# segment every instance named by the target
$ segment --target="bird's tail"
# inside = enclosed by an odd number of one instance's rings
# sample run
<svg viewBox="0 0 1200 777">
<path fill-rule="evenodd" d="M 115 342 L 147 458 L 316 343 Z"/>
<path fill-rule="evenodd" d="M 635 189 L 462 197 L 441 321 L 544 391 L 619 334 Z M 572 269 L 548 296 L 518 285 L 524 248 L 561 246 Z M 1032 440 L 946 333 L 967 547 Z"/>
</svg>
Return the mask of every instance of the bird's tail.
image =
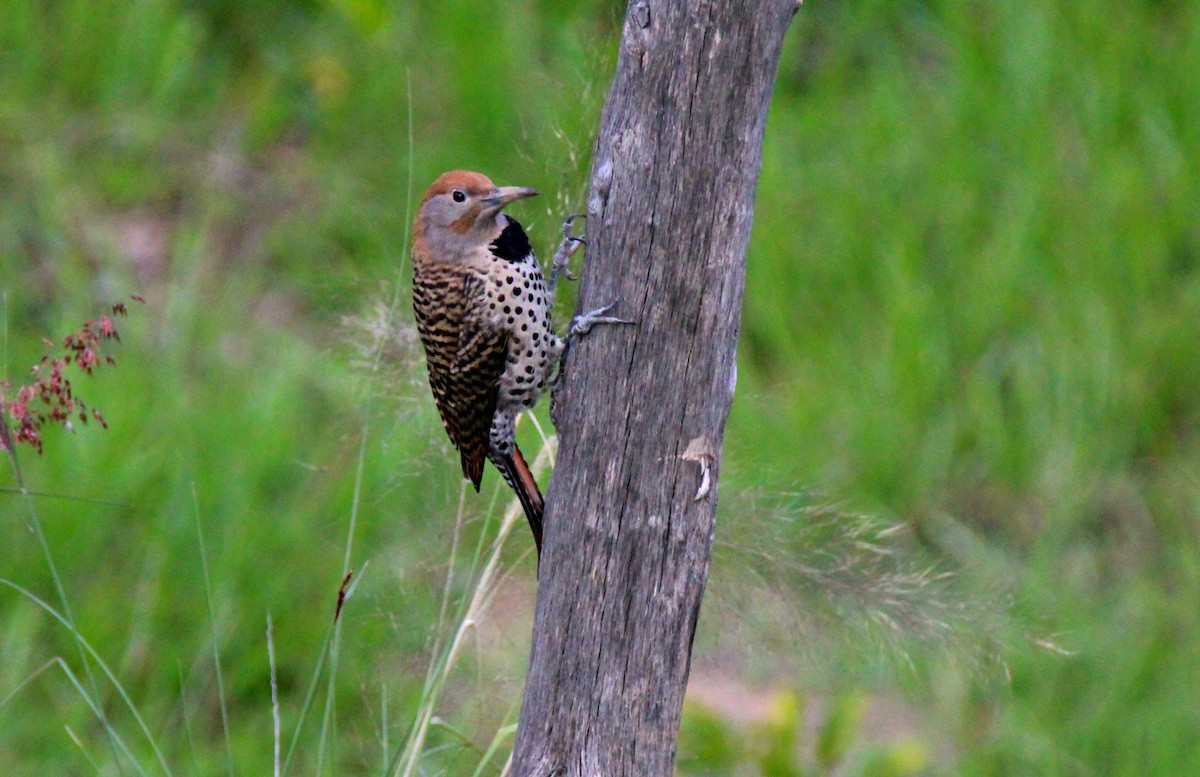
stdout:
<svg viewBox="0 0 1200 777">
<path fill-rule="evenodd" d="M 544 501 L 536 481 L 529 467 L 518 448 L 514 444 L 511 456 L 496 456 L 493 460 L 508 485 L 513 488 L 523 508 L 532 531 L 537 551 L 540 559 L 542 540 Z"/>
</svg>

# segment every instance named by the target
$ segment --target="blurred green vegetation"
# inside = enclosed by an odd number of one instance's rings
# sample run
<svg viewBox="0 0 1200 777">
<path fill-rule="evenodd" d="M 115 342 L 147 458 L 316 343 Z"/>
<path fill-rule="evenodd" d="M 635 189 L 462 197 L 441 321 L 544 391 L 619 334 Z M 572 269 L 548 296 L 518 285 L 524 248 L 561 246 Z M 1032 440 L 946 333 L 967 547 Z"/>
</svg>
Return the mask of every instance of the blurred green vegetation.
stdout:
<svg viewBox="0 0 1200 777">
<path fill-rule="evenodd" d="M 1200 24 L 1200 5 L 1172 0 L 1023 4 L 809 0 L 794 21 L 770 117 L 750 260 L 737 396 L 726 439 L 717 563 L 698 637 L 697 674 L 726 674 L 751 687 L 803 689 L 757 725 L 689 705 L 679 758 L 682 773 L 1175 775 L 1198 773 L 1200 597 Z M 266 771 L 272 755 L 265 617 L 272 614 L 286 748 L 330 627 L 361 473 L 350 566 L 365 573 L 345 612 L 335 687 L 338 773 L 381 774 L 383 742 L 396 746 L 411 723 L 433 641 L 460 484 L 410 340 L 397 338 L 381 371 L 364 354 L 393 295 L 408 332 L 405 238 L 412 197 L 444 168 L 474 168 L 545 193 L 518 214 L 545 253 L 564 214 L 582 207 L 591 138 L 614 59 L 621 11 L 609 3 L 323 0 L 247 4 L 225 0 L 65 0 L 0 3 L 0 284 L 5 378 L 19 385 L 44 345 L 136 291 L 148 300 L 123 322 L 116 363 L 76 386 L 109 420 L 109 432 L 49 433 L 44 456 L 19 453 L 30 489 L 115 504 L 41 498 L 34 502 L 79 629 L 118 674 L 175 773 L 225 774 L 227 759 L 209 641 L 218 642 L 236 771 Z M 532 560 L 513 542 L 514 591 L 439 712 L 454 724 L 430 732 L 428 773 L 472 774 L 497 727 L 514 717 L 531 607 Z M 49 668 L 0 707 L 0 773 L 120 774 L 106 735 L 62 672 Z M 27 599 L 0 590 L 0 701 L 56 654 L 81 671 L 72 637 Z M 59 605 L 24 502 L 0 491 L 0 575 Z M 907 531 L 894 548 L 885 533 L 842 532 L 821 505 L 830 500 Z M 153 760 L 112 688 L 98 681 L 107 712 L 151 772 Z M 317 771 L 319 721 L 309 715 L 294 767 Z M 905 739 L 861 721 L 900 697 Z M 208 620 L 197 528 L 205 532 L 215 623 Z M 833 700 L 812 733 L 800 721 L 808 697 Z M 469 517 L 487 512 L 488 490 L 466 501 Z M 486 528 L 476 519 L 464 526 L 466 547 Z"/>
</svg>

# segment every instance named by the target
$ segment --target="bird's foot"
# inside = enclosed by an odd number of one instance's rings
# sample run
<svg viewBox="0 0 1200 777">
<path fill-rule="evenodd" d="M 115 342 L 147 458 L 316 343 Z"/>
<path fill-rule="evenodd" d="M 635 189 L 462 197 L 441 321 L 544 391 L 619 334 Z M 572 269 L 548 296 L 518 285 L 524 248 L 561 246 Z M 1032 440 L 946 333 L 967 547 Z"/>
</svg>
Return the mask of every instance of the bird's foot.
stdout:
<svg viewBox="0 0 1200 777">
<path fill-rule="evenodd" d="M 564 372 L 563 367 L 568 353 L 573 343 L 581 337 L 589 333 L 593 326 L 600 324 L 619 324 L 636 325 L 637 322 L 606 315 L 609 310 L 615 306 L 615 302 L 584 313 L 574 318 L 563 340 L 563 348 L 553 374 L 546 385 L 552 393 L 552 416 L 553 414 L 553 398 L 561 384 Z"/>
<path fill-rule="evenodd" d="M 601 324 L 619 324 L 636 325 L 637 322 L 606 315 L 605 314 L 617 304 L 615 302 L 581 314 L 573 319 L 565 338 L 568 344 L 579 337 L 588 334 L 594 325 Z"/>
<path fill-rule="evenodd" d="M 549 293 L 553 299 L 559 279 L 564 276 L 571 280 L 577 280 L 578 276 L 571 273 L 569 267 L 569 262 L 571 258 L 586 242 L 584 235 L 572 235 L 572 225 L 576 220 L 587 218 L 582 214 L 574 214 L 567 218 L 563 226 L 563 237 L 553 257 L 549 282 Z"/>
</svg>

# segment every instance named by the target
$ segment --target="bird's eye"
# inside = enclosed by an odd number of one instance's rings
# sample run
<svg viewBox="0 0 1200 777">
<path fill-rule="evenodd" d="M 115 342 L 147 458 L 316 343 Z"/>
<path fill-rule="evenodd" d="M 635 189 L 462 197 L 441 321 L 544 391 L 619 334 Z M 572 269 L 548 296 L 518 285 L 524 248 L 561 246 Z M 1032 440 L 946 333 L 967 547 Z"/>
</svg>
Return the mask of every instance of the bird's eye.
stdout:
<svg viewBox="0 0 1200 777">
<path fill-rule="evenodd" d="M 460 190 L 454 190 L 452 193 L 452 197 L 454 201 L 460 203 L 465 201 L 466 197 L 465 193 Z"/>
</svg>

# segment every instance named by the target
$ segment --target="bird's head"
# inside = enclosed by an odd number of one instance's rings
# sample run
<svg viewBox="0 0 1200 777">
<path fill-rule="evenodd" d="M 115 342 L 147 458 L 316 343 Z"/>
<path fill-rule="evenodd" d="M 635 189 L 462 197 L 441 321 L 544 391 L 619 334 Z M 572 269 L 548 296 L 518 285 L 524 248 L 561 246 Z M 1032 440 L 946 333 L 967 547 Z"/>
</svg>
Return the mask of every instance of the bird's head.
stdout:
<svg viewBox="0 0 1200 777">
<path fill-rule="evenodd" d="M 473 234 L 489 234 L 497 228 L 497 215 L 508 203 L 537 195 L 537 191 L 531 188 L 510 186 L 496 187 L 487 176 L 475 172 L 451 171 L 439 176 L 428 189 L 422 202 L 417 220 L 417 230 L 426 235 L 436 231 L 443 231 L 464 237 Z"/>
</svg>

